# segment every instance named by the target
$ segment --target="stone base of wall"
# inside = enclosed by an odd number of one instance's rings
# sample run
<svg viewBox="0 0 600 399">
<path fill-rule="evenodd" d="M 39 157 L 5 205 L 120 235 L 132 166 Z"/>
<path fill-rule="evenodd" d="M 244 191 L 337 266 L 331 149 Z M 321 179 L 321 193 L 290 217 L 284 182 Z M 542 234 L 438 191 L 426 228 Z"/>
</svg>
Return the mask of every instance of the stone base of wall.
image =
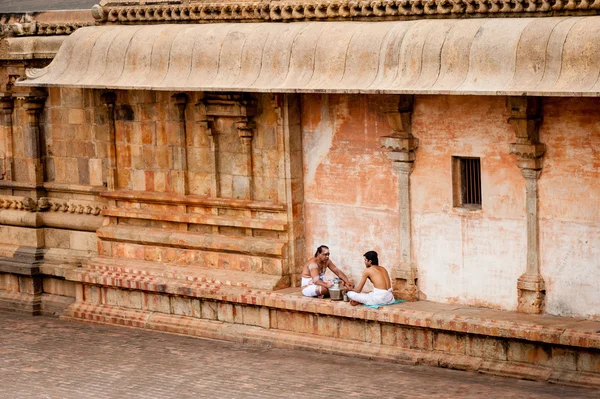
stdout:
<svg viewBox="0 0 600 399">
<path fill-rule="evenodd" d="M 67 319 L 126 326 L 208 338 L 377 359 L 412 364 L 422 364 L 579 386 L 600 387 L 600 323 L 588 320 L 524 314 L 478 308 L 440 304 L 423 301 L 388 306 L 375 310 L 361 306 L 353 307 L 347 303 L 301 297 L 298 288 L 278 291 L 260 291 L 243 288 L 199 283 L 187 287 L 179 295 L 125 288 L 127 282 L 115 280 L 113 286 L 82 285 L 77 302 L 69 306 L 63 317 Z"/>
</svg>

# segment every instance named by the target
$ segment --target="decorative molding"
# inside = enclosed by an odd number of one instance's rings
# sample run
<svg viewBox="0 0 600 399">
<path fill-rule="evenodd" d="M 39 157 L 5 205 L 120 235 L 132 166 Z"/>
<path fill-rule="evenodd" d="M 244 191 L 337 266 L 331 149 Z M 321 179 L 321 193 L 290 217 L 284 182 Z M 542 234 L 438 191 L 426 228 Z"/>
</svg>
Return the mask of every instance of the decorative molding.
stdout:
<svg viewBox="0 0 600 399">
<path fill-rule="evenodd" d="M 106 209 L 105 205 L 84 201 L 62 200 L 53 198 L 43 197 L 37 200 L 37 201 L 29 197 L 9 196 L 0 196 L 0 209 L 5 209 L 22 210 L 32 212 L 56 212 L 84 214 L 98 216 L 102 210 Z"/>
<path fill-rule="evenodd" d="M 398 173 L 399 181 L 398 193 L 399 199 L 399 207 L 398 211 L 400 222 L 399 228 L 400 236 L 400 264 L 393 269 L 394 282 L 393 286 L 395 295 L 400 298 L 410 300 L 418 300 L 418 289 L 417 284 L 418 272 L 417 265 L 413 262 L 412 246 L 410 182 L 410 177 L 415 159 L 415 152 L 418 146 L 418 139 L 412 135 L 412 116 L 414 100 L 414 96 L 408 95 L 390 96 L 383 107 L 383 114 L 387 117 L 388 123 L 392 130 L 392 134 L 381 138 L 382 147 L 386 152 L 387 157 L 391 160 L 394 168 Z"/>
<path fill-rule="evenodd" d="M 481 17 L 486 15 L 495 16 L 521 14 L 525 16 L 589 14 L 597 14 L 600 9 L 600 0 L 399 0 L 347 1 L 310 0 L 306 1 L 235 2 L 176 4 L 165 5 L 153 4 L 129 6 L 95 5 L 92 10 L 93 17 L 99 22 L 118 23 L 184 22 L 243 20 L 272 21 L 316 20 L 331 19 L 403 19 L 428 16 L 457 18 L 466 16 Z"/>
<path fill-rule="evenodd" d="M 94 22 L 69 22 L 47 23 L 32 21 L 26 22 L 18 22 L 7 25 L 3 25 L 0 31 L 0 37 L 11 37 L 36 36 L 70 35 L 71 33 L 80 28 L 88 26 L 93 26 Z"/>
</svg>

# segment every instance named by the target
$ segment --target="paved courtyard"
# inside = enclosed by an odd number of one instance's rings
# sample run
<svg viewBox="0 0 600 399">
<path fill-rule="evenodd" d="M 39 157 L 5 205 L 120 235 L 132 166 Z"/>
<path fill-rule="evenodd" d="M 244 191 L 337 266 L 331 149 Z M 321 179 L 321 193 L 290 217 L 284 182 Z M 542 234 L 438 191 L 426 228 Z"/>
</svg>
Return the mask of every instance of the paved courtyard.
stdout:
<svg viewBox="0 0 600 399">
<path fill-rule="evenodd" d="M 369 398 L 504 398 L 599 398 L 599 390 L 567 387 L 423 366 L 411 366 L 307 352 L 259 347 L 124 328 L 63 321 L 47 317 L 33 317 L 14 313 L 0 312 L 0 398 L 276 398 L 339 398 L 346 397 Z"/>
</svg>

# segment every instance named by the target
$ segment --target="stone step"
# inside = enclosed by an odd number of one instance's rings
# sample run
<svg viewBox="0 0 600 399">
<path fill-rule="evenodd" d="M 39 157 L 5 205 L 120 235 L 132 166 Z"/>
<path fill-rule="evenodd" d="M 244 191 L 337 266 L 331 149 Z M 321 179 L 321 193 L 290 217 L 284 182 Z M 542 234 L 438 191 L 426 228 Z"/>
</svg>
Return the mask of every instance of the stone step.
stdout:
<svg viewBox="0 0 600 399">
<path fill-rule="evenodd" d="M 163 229 L 118 225 L 110 225 L 99 228 L 97 232 L 99 238 L 106 241 L 125 242 L 146 245 L 151 245 L 190 249 L 204 250 L 218 252 L 238 253 L 256 256 L 285 257 L 287 246 L 285 241 L 276 239 L 240 236 L 229 236 Z"/>
<path fill-rule="evenodd" d="M 121 209 L 107 209 L 102 211 L 103 216 L 134 219 L 166 221 L 170 222 L 217 226 L 234 227 L 278 231 L 284 232 L 287 227 L 287 223 L 279 220 L 251 218 L 249 217 L 214 215 L 210 214 L 200 214 L 176 212 L 162 212 L 149 210 L 129 209 L 119 208 Z"/>
<path fill-rule="evenodd" d="M 180 292 L 182 288 L 189 288 L 189 284 L 197 283 L 208 284 L 213 287 L 226 286 L 232 286 L 252 288 L 262 290 L 273 290 L 281 287 L 282 276 L 267 275 L 230 270 L 226 270 L 191 267 L 187 268 L 174 266 L 157 262 L 98 257 L 85 262 L 83 267 L 69 271 L 68 279 L 100 285 L 112 285 L 127 288 L 150 284 L 154 289 L 164 292 L 165 287 L 156 288 L 156 286 L 169 286 L 173 292 Z"/>
</svg>

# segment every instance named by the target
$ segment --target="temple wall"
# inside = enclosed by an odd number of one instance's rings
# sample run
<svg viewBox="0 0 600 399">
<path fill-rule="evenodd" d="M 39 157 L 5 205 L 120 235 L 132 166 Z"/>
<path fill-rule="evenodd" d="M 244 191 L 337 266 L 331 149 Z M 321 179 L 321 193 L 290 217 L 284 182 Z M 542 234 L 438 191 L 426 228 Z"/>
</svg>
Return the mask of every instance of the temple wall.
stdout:
<svg viewBox="0 0 600 399">
<path fill-rule="evenodd" d="M 596 99 L 548 99 L 544 104 L 544 121 L 540 129 L 540 141 L 546 144 L 546 153 L 544 157 L 544 168 L 539 181 L 540 203 L 540 233 L 541 271 L 546 283 L 546 311 L 552 314 L 600 318 L 600 186 L 600 101 Z"/>
<path fill-rule="evenodd" d="M 527 251 L 525 201 L 525 181 L 508 146 L 515 141 L 515 133 L 507 122 L 509 116 L 504 97 L 420 96 L 415 99 L 412 134 L 420 140 L 411 180 L 412 233 L 414 260 L 419 271 L 418 282 L 421 298 L 438 302 L 456 303 L 510 310 L 517 309 L 517 279 L 525 272 Z M 303 100 L 303 123 L 307 258 L 320 243 L 330 245 L 333 261 L 357 280 L 363 270 L 361 254 L 370 249 L 379 251 L 381 264 L 389 268 L 399 262 L 398 201 L 396 173 L 380 147 L 380 136 L 390 135 L 390 129 L 379 111 L 381 96 L 304 95 Z M 600 316 L 598 281 L 600 197 L 597 147 L 599 139 L 597 100 L 544 99 L 544 116 L 539 140 L 547 145 L 539 187 L 541 273 L 546 281 L 547 313 L 596 318 Z M 453 207 L 451 156 L 481 157 L 482 189 L 482 210 L 473 210 Z"/>
<path fill-rule="evenodd" d="M 413 134 L 420 140 L 412 180 L 412 202 L 414 247 L 419 273 L 419 287 L 428 300 L 453 303 L 460 303 L 515 310 L 517 305 L 516 279 L 526 270 L 525 182 L 513 157 L 509 152 L 509 144 L 515 140 L 514 133 L 507 122 L 508 115 L 504 98 L 478 97 L 435 97 L 417 97 L 413 121 Z M 482 208 L 476 211 L 453 207 L 451 156 L 481 157 Z"/>
<path fill-rule="evenodd" d="M 356 281 L 360 279 L 364 266 L 362 255 L 370 249 L 379 252 L 380 264 L 390 270 L 393 262 L 399 258 L 398 207 L 397 179 L 391 164 L 381 150 L 379 137 L 390 133 L 387 121 L 380 112 L 381 98 L 374 96 L 325 95 L 303 95 L 302 103 L 305 206 L 306 215 L 305 232 L 307 241 L 306 258 L 312 256 L 316 248 L 322 244 L 329 246 L 333 262 Z"/>
</svg>

